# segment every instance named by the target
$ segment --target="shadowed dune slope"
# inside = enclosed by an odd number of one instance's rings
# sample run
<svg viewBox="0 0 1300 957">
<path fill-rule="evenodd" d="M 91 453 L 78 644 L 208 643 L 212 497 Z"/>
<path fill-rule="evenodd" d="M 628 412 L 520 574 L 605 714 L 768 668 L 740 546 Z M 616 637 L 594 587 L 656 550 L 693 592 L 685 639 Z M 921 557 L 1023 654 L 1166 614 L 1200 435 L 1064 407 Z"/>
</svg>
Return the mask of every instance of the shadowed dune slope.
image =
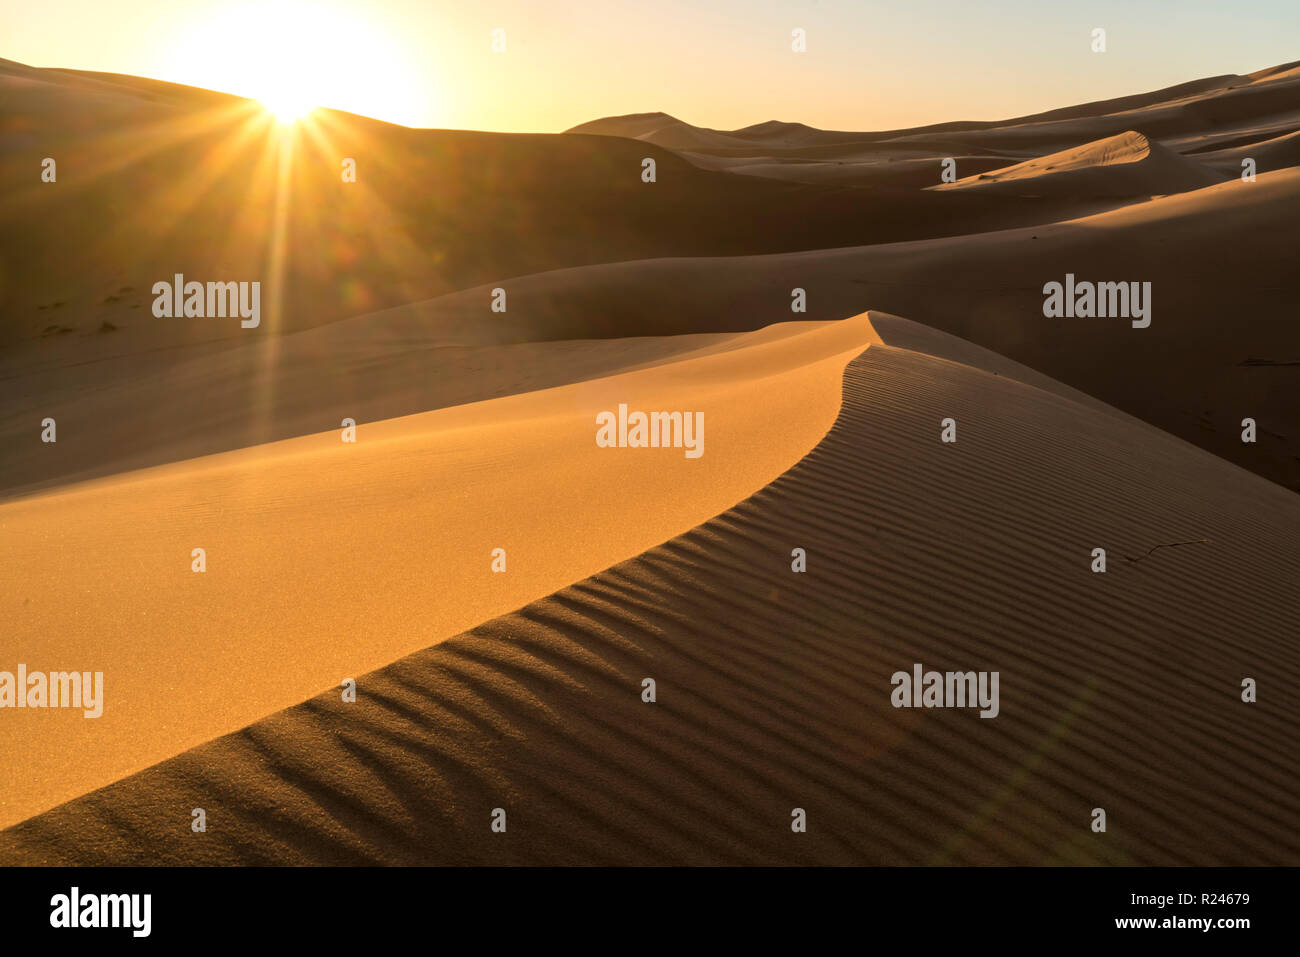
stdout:
<svg viewBox="0 0 1300 957">
<path fill-rule="evenodd" d="M 882 339 L 847 365 L 840 417 L 816 449 L 759 493 L 683 535 L 498 619 L 362 677 L 355 705 L 331 691 L 0 833 L 0 861 L 7 863 L 429 862 L 450 863 L 1300 863 L 1295 774 L 1300 670 L 1294 585 L 1300 572 L 1300 504 L 1293 494 L 1128 417 L 1073 395 L 977 348 L 915 324 L 872 313 Z M 892 709 L 890 675 L 918 663 L 939 670 L 998 670 L 1001 714 L 989 721 L 966 709 Z M 1259 703 L 1240 702 L 1241 678 L 1258 679 Z M 940 419 L 958 420 L 957 443 L 939 442 Z M 1088 571 L 1093 547 L 1108 549 L 1107 573 Z M 207 810 L 207 834 L 189 832 L 193 807 Z M 808 833 L 791 833 L 792 808 L 807 811 Z M 807 572 L 791 572 L 792 548 L 807 549 Z M 1094 807 L 1108 812 L 1106 834 L 1089 830 Z M 489 830 L 494 807 L 508 814 L 506 834 Z M 641 701 L 643 678 L 657 681 L 657 702 Z"/>
</svg>

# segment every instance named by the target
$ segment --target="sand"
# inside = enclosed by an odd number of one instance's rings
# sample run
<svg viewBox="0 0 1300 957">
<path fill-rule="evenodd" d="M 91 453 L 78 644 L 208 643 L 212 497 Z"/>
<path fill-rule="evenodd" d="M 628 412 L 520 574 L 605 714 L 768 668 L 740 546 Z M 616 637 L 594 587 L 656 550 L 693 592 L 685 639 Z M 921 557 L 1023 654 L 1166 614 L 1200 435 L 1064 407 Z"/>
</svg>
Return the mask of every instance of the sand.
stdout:
<svg viewBox="0 0 1300 957">
<path fill-rule="evenodd" d="M 7 863 L 933 863 L 1296 864 L 1300 859 L 1290 757 L 1296 750 L 1297 611 L 1289 588 L 1300 572 L 1300 505 L 1293 494 L 1095 402 L 1083 402 L 999 357 L 899 318 L 870 315 L 881 338 L 843 370 L 843 406 L 829 435 L 781 477 L 699 527 L 517 610 L 360 678 L 356 704 L 329 691 L 0 834 L 0 859 Z M 913 664 L 1000 671 L 1001 714 L 890 708 L 890 674 Z M 1091 549 L 1102 545 L 1111 558 L 1105 575 L 1089 572 Z M 1243 676 L 1265 689 L 1254 706 L 1238 700 Z M 958 443 L 939 442 L 939 420 L 957 418 Z M 186 830 L 192 807 L 207 811 L 207 833 Z M 1094 807 L 1109 814 L 1104 836 L 1088 830 Z M 807 549 L 807 573 L 791 572 L 791 548 Z M 792 808 L 807 812 L 808 833 L 791 833 Z M 656 703 L 641 701 L 642 678 L 656 679 Z M 489 829 L 495 807 L 507 813 L 506 834 Z M 1204 538 L 1208 543 L 1149 551 L 1158 544 Z"/>
<path fill-rule="evenodd" d="M 74 712 L 6 711 L 0 727 L 0 764 L 26 769 L 0 782 L 0 826 L 11 823 L 216 736 L 560 588 L 695 526 L 753 493 L 804 455 L 830 428 L 839 406 L 838 378 L 846 362 L 875 339 L 868 322 L 790 323 L 722 341 L 650 367 L 552 389 L 379 422 L 359 421 L 356 444 L 344 444 L 339 429 L 75 485 L 0 506 L 8 601 L 7 648 L 33 670 L 103 670 L 107 697 L 104 717 L 88 720 Z M 703 455 L 691 460 L 682 449 L 603 449 L 596 446 L 596 414 L 622 403 L 634 410 L 697 411 L 704 414 Z M 206 549 L 207 571 L 191 571 L 191 552 Z M 506 549 L 505 574 L 490 571 L 495 548 Z"/>
</svg>

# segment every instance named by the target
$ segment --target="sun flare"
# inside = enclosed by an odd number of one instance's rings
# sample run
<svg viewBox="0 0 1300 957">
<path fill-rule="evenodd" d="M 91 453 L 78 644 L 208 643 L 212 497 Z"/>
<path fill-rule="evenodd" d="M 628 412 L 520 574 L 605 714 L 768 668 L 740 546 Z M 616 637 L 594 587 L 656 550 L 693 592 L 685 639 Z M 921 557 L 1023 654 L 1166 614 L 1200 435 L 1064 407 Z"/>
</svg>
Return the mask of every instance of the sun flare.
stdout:
<svg viewBox="0 0 1300 957">
<path fill-rule="evenodd" d="M 274 116 L 280 124 L 285 125 L 291 124 L 307 116 L 314 108 L 314 104 L 310 103 L 304 96 L 293 91 L 281 91 L 261 96 L 259 100 L 265 109 Z"/>
<path fill-rule="evenodd" d="M 411 122 L 419 115 L 428 92 L 427 86 L 409 82 L 411 70 L 394 29 L 388 29 L 327 3 L 302 0 L 224 0 L 205 17 L 195 20 L 174 45 L 172 75 L 194 85 L 257 99 L 281 125 L 292 125 L 317 108 L 327 107 L 398 122 Z"/>
</svg>

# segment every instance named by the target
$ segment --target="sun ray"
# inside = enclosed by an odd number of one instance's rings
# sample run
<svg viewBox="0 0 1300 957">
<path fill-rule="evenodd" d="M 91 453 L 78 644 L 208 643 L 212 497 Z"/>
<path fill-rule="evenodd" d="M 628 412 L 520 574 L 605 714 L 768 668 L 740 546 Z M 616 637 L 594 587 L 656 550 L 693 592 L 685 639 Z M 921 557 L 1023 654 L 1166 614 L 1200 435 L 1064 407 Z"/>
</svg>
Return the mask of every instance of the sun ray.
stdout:
<svg viewBox="0 0 1300 957">
<path fill-rule="evenodd" d="M 429 261 L 429 249 L 410 235 L 401 217 L 384 196 L 374 188 L 368 175 L 374 171 L 373 160 L 367 164 L 366 157 L 378 157 L 381 153 L 368 133 L 366 121 L 331 111 L 321 111 L 303 128 L 322 163 L 339 171 L 342 157 L 349 156 L 359 159 L 361 171 L 356 182 L 345 187 L 356 195 L 350 206 L 365 213 L 360 222 L 363 230 L 359 243 L 365 253 L 380 255 L 391 273 L 399 273 L 415 264 L 425 269 Z M 402 282 L 395 296 L 391 289 L 385 298 L 404 302 L 428 296 L 428 288 L 412 289 Z M 361 290 L 362 301 L 354 303 L 359 311 L 376 302 L 364 301 L 367 294 L 372 298 L 377 294 L 372 290 Z"/>
</svg>

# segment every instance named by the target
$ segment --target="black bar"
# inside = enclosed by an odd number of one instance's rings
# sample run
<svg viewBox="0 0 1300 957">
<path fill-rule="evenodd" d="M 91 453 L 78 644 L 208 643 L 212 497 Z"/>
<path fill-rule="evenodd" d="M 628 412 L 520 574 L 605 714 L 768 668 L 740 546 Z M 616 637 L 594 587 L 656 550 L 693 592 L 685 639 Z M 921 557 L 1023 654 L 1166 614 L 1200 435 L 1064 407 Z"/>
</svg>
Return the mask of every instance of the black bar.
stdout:
<svg viewBox="0 0 1300 957">
<path fill-rule="evenodd" d="M 658 941 L 665 947 L 704 936 L 763 941 L 787 934 L 822 940 L 841 932 L 858 941 L 901 940 L 979 944 L 1025 942 L 1129 939 L 1136 946 L 1212 941 L 1221 948 L 1280 934 L 1292 926 L 1297 868 L 703 868 L 695 869 L 505 868 L 16 868 L 0 869 L 0 914 L 6 942 L 24 939 L 91 944 L 261 943 L 363 945 L 414 938 L 437 946 L 500 945 L 503 936 L 526 938 L 538 946 L 550 940 Z M 149 935 L 135 938 L 132 928 L 51 927 L 52 899 L 76 886 L 83 905 L 87 894 L 150 894 Z M 1187 927 L 1177 921 L 1237 921 L 1244 918 L 1249 926 Z M 1156 927 L 1119 927 L 1117 921 L 1151 918 Z"/>
</svg>

